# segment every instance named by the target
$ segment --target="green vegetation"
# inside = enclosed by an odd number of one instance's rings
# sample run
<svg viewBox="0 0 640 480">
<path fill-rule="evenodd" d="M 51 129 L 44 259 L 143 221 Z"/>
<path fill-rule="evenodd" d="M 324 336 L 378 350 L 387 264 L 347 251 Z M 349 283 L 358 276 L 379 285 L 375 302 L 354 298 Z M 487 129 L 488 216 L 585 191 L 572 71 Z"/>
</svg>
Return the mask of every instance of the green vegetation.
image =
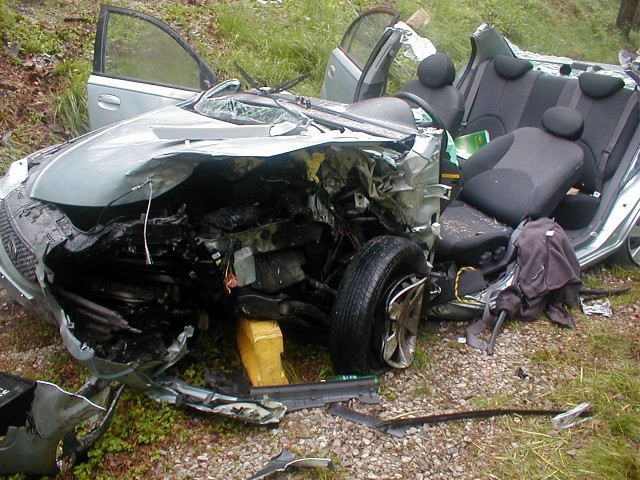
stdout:
<svg viewBox="0 0 640 480">
<path fill-rule="evenodd" d="M 633 297 L 617 307 L 629 313 L 629 317 L 615 323 L 605 318 L 581 318 L 580 322 L 586 326 L 587 331 L 579 339 L 531 353 L 533 361 L 548 370 L 566 373 L 570 380 L 560 384 L 556 390 L 550 393 L 548 400 L 557 405 L 575 405 L 587 401 L 593 405 L 593 418 L 569 430 L 550 432 L 547 423 L 530 421 L 516 425 L 509 422 L 511 433 L 518 441 L 518 446 L 507 456 L 501 457 L 500 469 L 508 476 L 517 475 L 529 479 L 555 478 L 560 479 L 586 479 L 619 480 L 640 479 L 640 343 L 640 326 L 633 306 L 637 301 L 637 293 L 640 282 L 640 273 L 614 268 L 615 276 L 633 288 Z"/>
<path fill-rule="evenodd" d="M 619 2 L 612 0 L 423 0 L 402 0 L 379 2 L 372 0 L 313 0 L 261 5 L 256 0 L 144 2 L 118 0 L 109 3 L 125 7 L 142 9 L 168 22 L 196 48 L 222 78 L 237 77 L 236 62 L 259 81 L 273 86 L 307 72 L 311 77 L 295 88 L 300 94 L 319 95 L 327 58 L 357 13 L 382 2 L 400 9 L 404 21 L 420 6 L 431 14 L 431 22 L 417 31 L 431 39 L 439 50 L 450 55 L 460 69 L 469 55 L 469 34 L 483 21 L 495 23 L 520 48 L 615 64 L 619 48 L 637 45 L 640 35 L 633 31 L 629 40 L 613 27 Z M 631 307 L 637 302 L 640 274 L 613 268 L 617 281 L 634 287 L 629 294 L 611 299 L 616 308 L 629 309 L 628 320 L 611 323 L 608 319 L 581 318 L 580 323 L 588 326 L 578 341 L 570 341 L 570 333 L 561 333 L 561 346 L 553 346 L 530 353 L 533 363 L 568 376 L 547 399 L 550 405 L 574 405 L 586 400 L 594 404 L 594 419 L 566 431 L 552 432 L 543 420 L 504 421 L 509 429 L 510 454 L 499 456 L 494 478 L 559 479 L 640 479 L 640 317 Z M 0 169 L 35 149 L 87 131 L 86 82 L 89 74 L 98 7 L 94 2 L 49 0 L 28 3 L 0 0 Z M 156 446 L 191 440 L 198 434 L 224 438 L 244 433 L 250 428 L 232 420 L 211 418 L 194 428 L 194 417 L 128 392 L 124 396 L 111 428 L 91 452 L 88 461 L 74 469 L 75 478 L 159 478 L 164 472 L 149 472 L 151 461 L 163 455 Z M 176 367 L 176 373 L 196 385 L 204 385 L 204 367 L 232 371 L 240 362 L 233 354 L 234 332 L 219 330 L 198 337 L 197 356 Z M 332 378 L 325 349 L 287 342 L 284 364 L 291 381 L 309 381 Z M 23 373 L 55 381 L 70 389 L 77 386 L 81 376 L 67 354 L 59 355 L 42 372 L 27 366 Z M 429 397 L 435 390 L 427 379 L 431 367 L 429 343 L 439 341 L 429 332 L 420 335 L 414 368 L 427 376 L 415 390 L 415 397 Z M 28 321 L 16 329 L 14 336 L 33 346 L 50 343 L 56 332 L 46 326 L 32 330 L 42 332 L 31 336 L 23 334 L 34 326 Z M 470 399 L 477 408 L 511 406 L 511 398 L 499 397 Z M 585 276 L 585 284 L 594 288 L 605 286 L 602 272 Z M 26 345 L 10 344 L 7 336 L 0 344 L 2 352 L 27 351 Z M 396 86 L 414 71 L 406 64 L 392 79 Z M 314 478 L 338 478 L 331 472 L 317 471 Z M 389 399 L 398 395 L 390 388 L 381 393 Z M 464 346 L 452 340 L 448 347 L 463 350 Z M 21 72 L 21 77 L 8 76 L 12 71 Z"/>
<path fill-rule="evenodd" d="M 357 13 L 380 3 L 373 0 L 315 0 L 263 5 L 253 0 L 240 0 L 232 2 L 192 2 L 188 5 L 176 1 L 139 5 L 130 0 L 119 0 L 111 3 L 118 6 L 141 9 L 166 21 L 187 39 L 223 79 L 238 76 L 235 64 L 239 64 L 257 80 L 263 84 L 277 85 L 302 74 L 310 74 L 309 78 L 295 88 L 299 94 L 319 95 L 327 58 Z M 418 8 L 423 7 L 431 14 L 431 23 L 418 29 L 419 33 L 430 38 L 439 50 L 450 55 L 458 67 L 463 66 L 469 54 L 469 34 L 484 21 L 494 23 L 514 42 L 525 49 L 605 62 L 616 62 L 618 50 L 625 45 L 626 37 L 614 28 L 618 4 L 614 1 L 584 0 L 529 0 L 522 2 L 503 0 L 461 0 L 453 3 L 448 0 L 397 0 L 390 5 L 402 11 L 402 19 L 406 19 Z M 47 14 L 60 16 L 59 2 L 47 0 L 30 15 L 22 14 L 6 0 L 0 0 L 0 36 L 14 52 L 10 60 L 20 65 L 34 56 L 45 55 L 56 63 L 46 83 L 55 83 L 55 90 L 62 91 L 53 101 L 52 121 L 61 123 L 67 136 L 75 136 L 85 131 L 88 125 L 85 85 L 90 69 L 93 35 L 97 6 L 81 2 L 72 9 L 74 22 L 46 21 Z M 45 141 L 42 137 L 29 138 L 34 129 L 23 130 L 17 123 L 12 125 L 0 120 L 0 128 L 13 131 L 13 137 L 2 156 L 5 162 L 29 151 Z M 402 61 L 402 67 L 392 70 L 391 91 L 414 74 L 415 65 Z M 41 127 L 48 119 L 46 109 L 26 115 L 26 123 Z M 0 100 L 2 110 L 11 108 Z"/>
<path fill-rule="evenodd" d="M 73 471 L 76 479 L 109 479 L 114 478 L 133 479 L 144 478 L 148 475 L 155 476 L 149 472 L 152 464 L 146 460 L 162 454 L 152 446 L 164 441 L 168 435 L 176 436 L 185 435 L 184 414 L 171 405 L 160 405 L 136 392 L 125 391 L 109 429 L 89 452 L 87 461 L 75 467 Z"/>
</svg>

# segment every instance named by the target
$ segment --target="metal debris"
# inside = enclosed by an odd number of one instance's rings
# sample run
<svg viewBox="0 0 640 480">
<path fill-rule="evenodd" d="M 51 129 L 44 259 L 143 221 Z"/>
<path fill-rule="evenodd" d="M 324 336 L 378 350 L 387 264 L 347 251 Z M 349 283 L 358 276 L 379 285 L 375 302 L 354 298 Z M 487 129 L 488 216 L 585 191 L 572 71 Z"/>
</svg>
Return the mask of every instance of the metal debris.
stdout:
<svg viewBox="0 0 640 480">
<path fill-rule="evenodd" d="M 257 480 L 265 478 L 274 473 L 286 471 L 289 467 L 293 467 L 297 468 L 302 467 L 317 468 L 328 467 L 334 471 L 335 467 L 330 458 L 317 458 L 313 457 L 303 458 L 298 458 L 292 453 L 285 449 L 282 449 L 280 453 L 269 460 L 263 469 L 247 479 L 248 480 Z"/>
<path fill-rule="evenodd" d="M 360 413 L 340 405 L 333 405 L 329 408 L 328 412 L 340 417 L 397 437 L 403 437 L 409 428 L 423 427 L 424 425 L 441 423 L 459 420 L 483 419 L 507 415 L 532 416 L 555 416 L 551 423 L 557 428 L 569 428 L 580 423 L 585 420 L 576 421 L 577 418 L 587 416 L 590 404 L 586 403 L 568 411 L 553 409 L 495 409 L 454 412 L 417 417 L 399 418 L 386 420 Z"/>
<path fill-rule="evenodd" d="M 586 301 L 581 298 L 580 300 L 582 311 L 587 315 L 592 315 L 596 314 L 608 317 L 612 316 L 612 311 L 610 302 L 608 298 L 601 302 L 590 301 Z"/>
<path fill-rule="evenodd" d="M 252 387 L 249 394 L 258 401 L 273 400 L 280 402 L 285 405 L 288 411 L 292 411 L 307 408 L 324 406 L 325 404 L 349 400 L 354 398 L 368 404 L 380 403 L 380 398 L 377 392 L 378 384 L 376 377 L 370 377 L 332 381 L 263 387 Z"/>
<path fill-rule="evenodd" d="M 591 404 L 587 402 L 580 404 L 572 409 L 553 417 L 551 421 L 553 426 L 558 429 L 567 429 L 577 425 L 586 421 L 589 418 L 583 418 L 590 408 Z"/>
</svg>

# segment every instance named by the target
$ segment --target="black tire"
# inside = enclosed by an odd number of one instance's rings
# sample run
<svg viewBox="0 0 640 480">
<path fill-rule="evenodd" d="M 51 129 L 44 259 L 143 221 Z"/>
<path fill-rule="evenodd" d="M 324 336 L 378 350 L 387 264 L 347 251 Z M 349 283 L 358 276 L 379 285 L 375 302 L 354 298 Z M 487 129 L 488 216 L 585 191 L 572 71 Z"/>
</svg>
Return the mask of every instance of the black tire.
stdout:
<svg viewBox="0 0 640 480">
<path fill-rule="evenodd" d="M 394 283 L 410 274 L 415 274 L 423 278 L 429 273 L 422 249 L 415 243 L 405 238 L 392 236 L 381 236 L 373 239 L 365 244 L 348 266 L 340 284 L 332 315 L 330 334 L 330 350 L 334 371 L 339 374 L 369 374 L 388 368 L 382 357 L 382 337 L 386 319 L 386 300 Z"/>
<path fill-rule="evenodd" d="M 622 246 L 608 258 L 608 263 L 617 265 L 623 268 L 630 269 L 636 269 L 640 267 L 640 217 L 636 222 L 632 230 L 629 235 L 625 240 Z"/>
</svg>

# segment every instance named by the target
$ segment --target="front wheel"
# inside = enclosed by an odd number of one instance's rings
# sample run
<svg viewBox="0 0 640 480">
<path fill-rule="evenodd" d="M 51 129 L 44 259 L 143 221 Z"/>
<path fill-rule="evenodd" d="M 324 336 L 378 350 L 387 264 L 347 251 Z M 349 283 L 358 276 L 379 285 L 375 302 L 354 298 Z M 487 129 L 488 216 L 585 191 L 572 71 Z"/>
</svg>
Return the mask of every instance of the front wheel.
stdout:
<svg viewBox="0 0 640 480">
<path fill-rule="evenodd" d="M 619 265 L 624 268 L 636 268 L 640 267 L 640 218 L 638 218 L 629 235 L 622 245 L 610 258 L 610 263 Z"/>
<path fill-rule="evenodd" d="M 428 268 L 422 249 L 415 243 L 405 238 L 392 236 L 380 236 L 366 243 L 348 266 L 339 287 L 331 321 L 330 346 L 332 361 L 336 373 L 353 374 L 368 374 L 384 368 L 406 368 L 413 362 L 418 325 L 423 310 L 422 306 L 428 280 Z"/>
</svg>

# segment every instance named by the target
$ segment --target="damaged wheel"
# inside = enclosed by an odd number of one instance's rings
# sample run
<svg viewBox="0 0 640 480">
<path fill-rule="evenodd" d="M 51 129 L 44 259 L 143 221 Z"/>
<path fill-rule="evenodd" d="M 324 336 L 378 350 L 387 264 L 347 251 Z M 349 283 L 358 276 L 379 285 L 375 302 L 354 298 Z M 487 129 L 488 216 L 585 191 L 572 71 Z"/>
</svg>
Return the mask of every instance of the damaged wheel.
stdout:
<svg viewBox="0 0 640 480">
<path fill-rule="evenodd" d="M 412 363 L 415 351 L 416 335 L 421 314 L 428 272 L 427 263 L 421 249 L 416 243 L 402 237 L 380 236 L 368 242 L 350 263 L 340 284 L 332 316 L 330 336 L 330 350 L 335 373 L 368 374 L 387 367 L 406 368 Z"/>
<path fill-rule="evenodd" d="M 610 263 L 619 265 L 624 268 L 640 268 L 640 218 L 638 218 L 635 223 L 629 235 L 624 242 L 624 244 L 610 257 Z"/>
</svg>

